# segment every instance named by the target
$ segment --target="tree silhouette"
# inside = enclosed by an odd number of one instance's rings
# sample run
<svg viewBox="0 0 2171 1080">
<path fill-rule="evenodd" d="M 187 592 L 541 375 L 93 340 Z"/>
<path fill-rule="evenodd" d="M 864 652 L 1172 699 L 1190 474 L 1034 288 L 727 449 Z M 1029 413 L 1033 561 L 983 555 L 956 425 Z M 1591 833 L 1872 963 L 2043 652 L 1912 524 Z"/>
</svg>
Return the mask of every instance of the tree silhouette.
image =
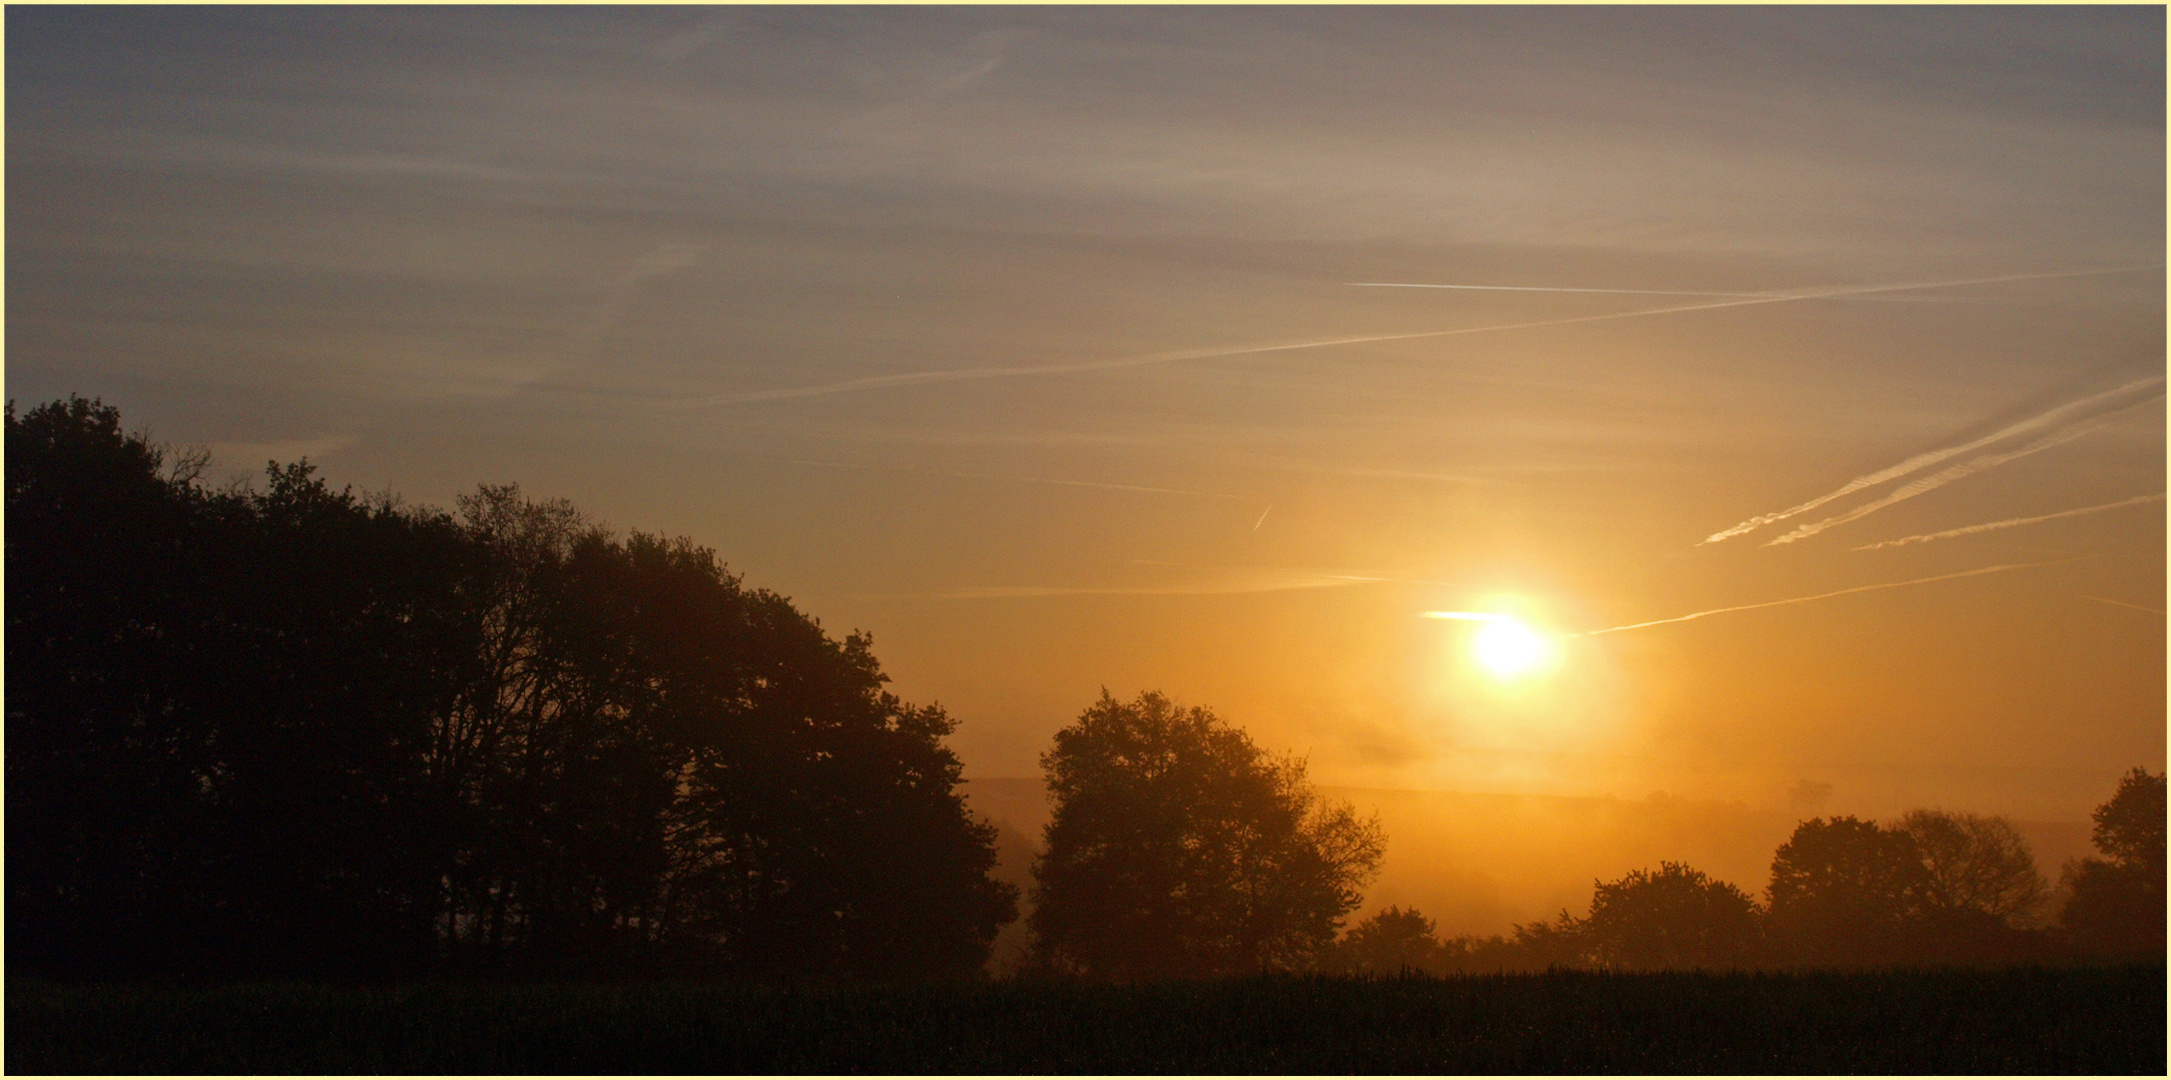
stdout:
<svg viewBox="0 0 2171 1080">
<path fill-rule="evenodd" d="M 1907 813 L 1896 826 L 1912 840 L 1926 873 L 1918 897 L 1926 915 L 1976 913 L 2011 924 L 2029 920 L 2046 899 L 2049 891 L 2022 836 L 2005 818 L 1924 809 Z"/>
<path fill-rule="evenodd" d="M 1345 971 L 1380 974 L 1396 974 L 1406 971 L 1440 973 L 1446 970 L 1443 945 L 1434 935 L 1435 923 L 1416 910 L 1390 907 L 1350 927 L 1335 949 L 1333 966 Z"/>
<path fill-rule="evenodd" d="M 1753 964 L 1759 944 L 1761 910 L 1741 889 L 1679 863 L 1662 862 L 1658 871 L 1637 870 L 1614 882 L 1596 884 L 1590 915 L 1579 924 L 1586 952 L 1599 965 L 1618 969 L 1735 968 Z"/>
<path fill-rule="evenodd" d="M 77 398 L 7 415 L 7 919 L 13 958 L 28 969 L 75 973 L 176 971 L 365 974 L 453 967 L 564 975 L 652 971 L 914 978 L 976 974 L 997 927 L 1014 917 L 1014 888 L 989 879 L 994 831 L 965 812 L 946 713 L 889 695 L 867 637 L 833 638 L 779 595 L 743 587 L 709 551 L 685 541 L 603 530 L 563 502 L 530 502 L 515 487 L 483 487 L 454 516 L 329 489 L 306 464 L 271 467 L 263 490 L 204 491 L 190 465 L 120 430 L 117 411 Z"/>
<path fill-rule="evenodd" d="M 1357 888 L 1377 871 L 1383 844 L 1376 821 L 1358 819 L 1348 805 L 1321 805 L 1307 782 L 1303 762 L 1267 756 L 1241 731 L 1203 708 L 1180 708 L 1158 692 L 1120 703 L 1106 693 L 1060 733 L 1041 760 L 1056 807 L 1035 872 L 1036 957 L 1044 964 L 1089 975 L 1121 978 L 1254 972 L 1269 967 L 1309 967 L 1332 942 L 1339 922 L 1360 900 Z"/>
<path fill-rule="evenodd" d="M 1782 959 L 1817 964 L 1887 963 L 1904 959 L 1906 925 L 1928 885 L 1923 863 L 1910 836 L 1847 816 L 1804 821 L 1775 853 L 1768 895 L 1767 932 Z"/>
<path fill-rule="evenodd" d="M 2152 775 L 2138 767 L 2123 777 L 2113 797 L 2094 811 L 2094 844 L 2108 859 L 2083 858 L 2068 865 L 2064 875 L 2069 897 L 2060 914 L 2060 924 L 2077 948 L 2092 954 L 2161 957 L 2165 950 L 2166 782 L 2163 774 Z"/>
</svg>

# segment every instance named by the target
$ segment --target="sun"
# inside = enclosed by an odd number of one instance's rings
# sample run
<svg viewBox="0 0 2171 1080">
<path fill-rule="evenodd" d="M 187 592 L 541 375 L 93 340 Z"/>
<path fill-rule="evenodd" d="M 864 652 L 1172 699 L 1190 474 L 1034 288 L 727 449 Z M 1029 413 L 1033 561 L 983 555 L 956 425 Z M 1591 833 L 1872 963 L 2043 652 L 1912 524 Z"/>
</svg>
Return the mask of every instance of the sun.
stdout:
<svg viewBox="0 0 2171 1080">
<path fill-rule="evenodd" d="M 1496 679 L 1509 680 L 1532 673 L 1543 667 L 1552 658 L 1553 646 L 1551 641 L 1525 623 L 1511 617 L 1499 617 L 1491 620 L 1472 638 L 1473 654 L 1479 666 Z"/>
<path fill-rule="evenodd" d="M 1559 658 L 1559 647 L 1554 638 L 1514 616 L 1492 612 L 1430 611 L 1421 613 L 1422 618 L 1475 622 L 1483 625 L 1467 638 L 1473 662 L 1499 683 L 1513 682 L 1548 670 Z"/>
</svg>

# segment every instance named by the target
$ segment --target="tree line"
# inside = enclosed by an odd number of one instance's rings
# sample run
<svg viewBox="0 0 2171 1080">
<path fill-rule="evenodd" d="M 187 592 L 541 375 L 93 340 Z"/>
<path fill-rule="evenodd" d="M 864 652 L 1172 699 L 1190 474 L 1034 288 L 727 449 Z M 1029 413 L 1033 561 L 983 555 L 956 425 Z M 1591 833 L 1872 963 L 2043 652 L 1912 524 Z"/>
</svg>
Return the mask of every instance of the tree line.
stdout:
<svg viewBox="0 0 2171 1080">
<path fill-rule="evenodd" d="M 1624 970 L 2042 963 L 2094 960 L 2161 960 L 2165 953 L 2165 776 L 2135 768 L 2094 812 L 2093 843 L 2102 856 L 2075 860 L 2062 870 L 2059 889 L 2050 889 L 2017 829 L 2001 818 L 1933 810 L 1915 810 L 1886 825 L 1845 816 L 1804 820 L 1774 854 L 1769 885 L 1761 898 L 1679 862 L 1595 884 L 1589 913 L 1514 927 L 1512 935 L 1436 937 L 1434 923 L 1416 910 L 1389 908 L 1352 927 L 1329 957 L 1329 969 L 1375 973 L 1543 970 L 1552 967 L 1592 967 Z"/>
<path fill-rule="evenodd" d="M 943 977 L 978 972 L 995 930 L 1015 917 L 1015 889 L 989 879 L 994 829 L 966 812 L 946 713 L 892 696 L 865 636 L 832 637 L 778 594 L 745 587 L 710 551 L 685 541 L 602 529 L 564 502 L 530 500 L 514 487 L 483 487 L 446 513 L 331 489 L 304 464 L 271 467 L 263 487 L 205 487 L 203 456 L 169 452 L 121 429 L 116 409 L 77 397 L 6 415 L 6 917 L 11 962 L 20 970 L 74 974 L 506 972 L 546 974 L 775 974 L 877 978 Z"/>
<path fill-rule="evenodd" d="M 1540 971 L 1559 966 L 1627 970 L 1995 964 L 2162 958 L 2165 947 L 2165 777 L 2135 768 L 2095 813 L 2094 843 L 2103 855 L 2066 866 L 2059 890 L 2049 888 L 2019 832 L 2003 818 L 1934 810 L 1916 810 L 1887 825 L 1844 816 L 1803 821 L 1773 855 L 1770 884 L 1761 898 L 1679 862 L 1595 884 L 1589 912 L 1514 927 L 1511 935 L 1438 938 L 1433 922 L 1417 910 L 1386 908 L 1336 936 L 1379 864 L 1385 843 L 1377 823 L 1312 795 L 1300 760 L 1273 757 L 1208 708 L 1182 708 L 1156 692 L 1122 703 L 1104 693 L 1041 759 L 1055 808 L 1032 872 L 1031 946 L 1022 969 L 1121 978 L 1243 974 L 1273 969 L 1355 973 Z"/>
<path fill-rule="evenodd" d="M 599 526 L 562 501 L 534 501 L 512 486 L 483 486 L 446 512 L 330 488 L 304 463 L 269 466 L 263 487 L 202 484 L 206 460 L 122 431 L 116 409 L 75 397 L 6 416 L 6 926 L 15 970 L 49 974 L 674 976 L 899 980 L 978 977 L 999 928 L 1018 918 L 1019 889 L 992 878 L 998 829 L 967 811 L 947 713 L 891 695 L 866 635 L 831 636 L 781 596 L 745 586 L 705 547 Z M 1341 933 L 1385 852 L 1379 822 L 1315 794 L 1301 759 L 1269 754 L 1223 717 L 1152 692 L 1122 702 L 1103 692 L 1040 759 L 1055 809 L 1030 872 L 1027 971 L 1095 978 L 1203 977 L 1275 970 L 1363 971 L 1875 965 L 2164 955 L 2164 777 L 2136 769 L 2096 813 L 2097 858 L 2067 867 L 2056 906 L 2018 833 L 2000 819 L 1922 810 L 1886 825 L 1843 817 L 1803 822 L 1777 853 L 1764 898 L 1674 862 L 1596 886 L 1590 914 L 1515 927 L 1512 936 L 1440 940 L 1422 913 L 1390 908 Z"/>
</svg>

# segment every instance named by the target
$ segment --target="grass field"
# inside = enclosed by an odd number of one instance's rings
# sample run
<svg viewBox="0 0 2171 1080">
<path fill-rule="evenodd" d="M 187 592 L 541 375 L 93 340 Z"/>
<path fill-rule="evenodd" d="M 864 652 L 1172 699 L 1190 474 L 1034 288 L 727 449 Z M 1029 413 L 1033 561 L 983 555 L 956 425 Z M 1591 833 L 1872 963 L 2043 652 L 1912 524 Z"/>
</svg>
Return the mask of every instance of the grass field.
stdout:
<svg viewBox="0 0 2171 1080">
<path fill-rule="evenodd" d="M 11 979 L 7 990 L 5 1069 L 10 1073 L 1335 1073 L 1696 1073 L 2164 1073 L 2167 972 L 2155 967 L 1867 973 L 1581 973 L 1370 980 L 1289 976 L 1123 986 L 1044 982 L 825 990 L 711 985 L 533 985 L 427 984 L 378 988 L 285 983 L 209 986 L 77 985 Z"/>
</svg>

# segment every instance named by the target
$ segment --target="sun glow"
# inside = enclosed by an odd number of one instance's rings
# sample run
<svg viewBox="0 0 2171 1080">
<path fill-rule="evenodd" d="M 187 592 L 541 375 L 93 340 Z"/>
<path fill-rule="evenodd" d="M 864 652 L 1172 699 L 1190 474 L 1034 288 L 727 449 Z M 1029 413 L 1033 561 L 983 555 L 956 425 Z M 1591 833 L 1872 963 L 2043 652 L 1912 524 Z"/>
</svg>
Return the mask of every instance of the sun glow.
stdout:
<svg viewBox="0 0 2171 1080">
<path fill-rule="evenodd" d="M 1508 679 L 1526 674 L 1542 665 L 1551 652 L 1550 643 L 1533 629 L 1517 620 L 1503 619 L 1491 622 L 1475 635 L 1473 651 L 1480 666 L 1497 678 Z"/>
<path fill-rule="evenodd" d="M 1422 617 L 1479 622 L 1485 624 L 1468 638 L 1471 658 L 1477 666 L 1494 679 L 1504 682 L 1517 680 L 1544 671 L 1557 659 L 1558 647 L 1552 638 L 1512 615 L 1475 612 L 1425 612 Z"/>
</svg>

